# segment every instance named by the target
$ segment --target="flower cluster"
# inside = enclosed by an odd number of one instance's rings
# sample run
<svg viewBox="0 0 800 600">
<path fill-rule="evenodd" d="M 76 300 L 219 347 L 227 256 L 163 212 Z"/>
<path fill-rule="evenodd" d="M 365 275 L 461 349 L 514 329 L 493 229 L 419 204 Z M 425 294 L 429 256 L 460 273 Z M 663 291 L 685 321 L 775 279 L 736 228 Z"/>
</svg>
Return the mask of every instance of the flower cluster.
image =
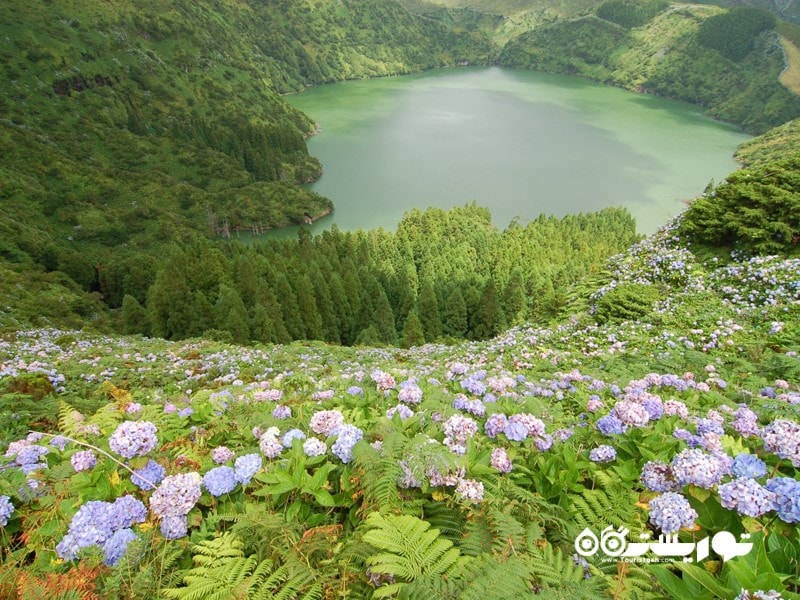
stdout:
<svg viewBox="0 0 800 600">
<path fill-rule="evenodd" d="M 395 406 L 388 409 L 385 414 L 387 418 L 391 419 L 396 414 L 398 414 L 400 419 L 403 420 L 410 418 L 414 416 L 414 412 L 404 404 L 399 404 Z"/>
<path fill-rule="evenodd" d="M 787 523 L 800 523 L 800 481 L 786 477 L 779 477 L 770 479 L 766 483 L 764 487 L 775 495 L 774 504 L 774 508 L 777 512 L 779 518 Z"/>
<path fill-rule="evenodd" d="M 363 433 L 361 429 L 353 425 L 345 424 L 337 428 L 333 433 L 337 435 L 337 439 L 334 443 L 331 449 L 333 453 L 344 463 L 349 463 L 352 459 L 352 450 L 356 443 L 362 439 Z"/>
<path fill-rule="evenodd" d="M 124 457 L 129 459 L 138 456 L 144 456 L 155 448 L 157 444 L 156 431 L 156 427 L 153 423 L 144 421 L 127 421 L 120 424 L 115 431 L 109 438 L 109 445 L 111 450 Z"/>
<path fill-rule="evenodd" d="M 151 459 L 145 466 L 135 470 L 131 478 L 132 483 L 144 491 L 148 491 L 153 489 L 161 483 L 165 475 L 165 468 Z"/>
<path fill-rule="evenodd" d="M 321 456 L 327 452 L 327 448 L 326 444 L 322 441 L 316 438 L 311 437 L 305 440 L 303 444 L 303 450 L 306 456 L 310 457 Z"/>
<path fill-rule="evenodd" d="M 150 497 L 150 509 L 161 518 L 161 532 L 168 539 L 176 539 L 186 534 L 187 530 L 186 516 L 200 498 L 202 493 L 201 489 L 202 477 L 196 472 L 167 476 Z"/>
<path fill-rule="evenodd" d="M 509 473 L 512 469 L 512 463 L 508 456 L 507 451 L 503 448 L 494 448 L 491 453 L 490 465 L 502 473 Z"/>
<path fill-rule="evenodd" d="M 220 466 L 211 469 L 204 474 L 203 479 L 203 484 L 212 496 L 218 497 L 234 490 L 237 484 L 237 481 L 234 469 L 228 466 Z"/>
<path fill-rule="evenodd" d="M 259 447 L 262 453 L 269 459 L 273 459 L 280 455 L 283 450 L 283 446 L 281 442 L 277 437 L 280 433 L 278 429 L 274 427 L 271 427 L 259 437 Z"/>
<path fill-rule="evenodd" d="M 455 491 L 457 496 L 461 499 L 474 504 L 480 503 L 483 499 L 484 489 L 483 483 L 476 480 L 468 479 L 461 479 L 458 484 Z"/>
<path fill-rule="evenodd" d="M 72 455 L 70 462 L 75 471 L 78 472 L 93 469 L 97 462 L 95 454 L 92 450 L 86 450 L 84 451 L 79 451 Z"/>
<path fill-rule="evenodd" d="M 325 410 L 317 412 L 311 417 L 309 425 L 312 431 L 318 434 L 327 436 L 338 427 L 344 423 L 344 417 L 340 411 L 336 410 Z"/>
<path fill-rule="evenodd" d="M 146 518 L 146 509 L 143 503 L 131 496 L 122 496 L 112 503 L 101 501 L 90 501 L 85 503 L 73 517 L 67 533 L 56 547 L 57 555 L 66 560 L 74 560 L 81 550 L 94 545 L 103 548 L 106 564 L 113 566 L 125 552 L 128 543 L 137 537 L 130 528 L 135 523 L 143 523 Z"/>
<path fill-rule="evenodd" d="M 444 442 L 450 450 L 459 454 L 464 454 L 466 451 L 466 445 L 467 439 L 473 436 L 477 433 L 477 423 L 472 419 L 457 414 L 450 417 L 444 424 L 443 429 L 446 436 Z"/>
<path fill-rule="evenodd" d="M 680 494 L 672 492 L 666 492 L 649 501 L 650 515 L 650 522 L 659 528 L 663 533 L 668 534 L 677 532 L 682 527 L 692 527 L 695 520 L 698 516 L 697 512 L 691 507 L 687 499 Z"/>
<path fill-rule="evenodd" d="M 763 428 L 761 435 L 765 449 L 774 453 L 781 458 L 790 460 L 795 467 L 800 467 L 800 424 L 790 421 L 782 419 L 777 419 Z"/>
<path fill-rule="evenodd" d="M 6 526 L 11 515 L 14 511 L 14 507 L 12 502 L 10 501 L 10 497 L 5 495 L 0 497 L 0 526 Z"/>
<path fill-rule="evenodd" d="M 223 464 L 228 461 L 234 458 L 235 453 L 225 446 L 220 446 L 212 449 L 211 456 L 213 461 L 218 464 Z"/>
<path fill-rule="evenodd" d="M 774 493 L 765 488 L 752 478 L 740 477 L 728 483 L 719 486 L 718 490 L 721 504 L 725 508 L 735 510 L 740 514 L 752 517 L 758 517 L 769 511 L 773 510 L 776 497 Z"/>
<path fill-rule="evenodd" d="M 767 473 L 767 466 L 761 459 L 754 455 L 746 453 L 741 453 L 734 458 L 731 470 L 732 474 L 737 477 L 743 477 L 755 479 L 765 476 Z"/>
<path fill-rule="evenodd" d="M 255 474 L 262 468 L 262 460 L 261 456 L 255 453 L 251 453 L 237 458 L 234 463 L 235 477 L 236 481 L 243 485 L 247 485 Z"/>
<path fill-rule="evenodd" d="M 656 461 L 649 461 L 644 465 L 640 476 L 640 480 L 648 490 L 659 492 L 672 492 L 680 490 L 682 486 L 675 479 L 670 466 L 664 463 Z"/>
<path fill-rule="evenodd" d="M 371 374 L 371 378 L 376 384 L 378 391 L 387 391 L 395 388 L 396 383 L 394 377 L 390 374 L 376 368 Z"/>
<path fill-rule="evenodd" d="M 589 457 L 592 462 L 605 463 L 614 461 L 616 458 L 616 450 L 612 447 L 608 445 L 601 445 L 591 450 Z"/>
<path fill-rule="evenodd" d="M 685 449 L 674 457 L 671 464 L 672 472 L 677 482 L 682 485 L 693 484 L 699 487 L 710 488 L 719 483 L 725 475 L 729 473 L 729 467 L 723 456 L 719 454 L 708 454 L 699 449 Z"/>
<path fill-rule="evenodd" d="M 272 416 L 278 419 L 282 420 L 287 419 L 291 417 L 291 407 L 284 405 L 279 405 L 274 408 L 272 412 Z"/>
<path fill-rule="evenodd" d="M 307 437 L 305 433 L 299 429 L 293 428 L 286 432 L 283 436 L 281 440 L 282 446 L 285 448 L 291 448 L 294 440 L 303 440 Z"/>
<path fill-rule="evenodd" d="M 418 404 L 421 402 L 423 394 L 422 390 L 416 383 L 410 382 L 405 382 L 402 386 L 398 394 L 398 401 L 409 404 Z"/>
</svg>

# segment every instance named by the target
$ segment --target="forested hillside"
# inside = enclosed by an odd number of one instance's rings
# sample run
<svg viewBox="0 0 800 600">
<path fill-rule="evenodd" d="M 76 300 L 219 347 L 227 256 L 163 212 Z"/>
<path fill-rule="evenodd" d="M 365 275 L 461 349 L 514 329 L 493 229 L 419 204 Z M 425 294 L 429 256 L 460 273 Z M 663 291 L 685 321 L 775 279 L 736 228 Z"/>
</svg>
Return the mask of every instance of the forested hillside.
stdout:
<svg viewBox="0 0 800 600">
<path fill-rule="evenodd" d="M 783 52 L 774 29 L 775 20 L 768 12 L 750 8 L 738 8 L 727 12 L 714 6 L 691 5 L 671 5 L 660 0 L 649 0 L 643 3 L 626 0 L 609 0 L 599 5 L 595 12 L 574 19 L 560 20 L 520 35 L 505 46 L 499 58 L 502 65 L 574 74 L 634 90 L 680 99 L 708 107 L 710 115 L 739 124 L 747 131 L 761 133 L 800 115 L 800 99 L 780 84 L 778 78 L 785 65 Z"/>
<path fill-rule="evenodd" d="M 416 17 L 392 2 L 375 1 L 306 3 L 298 0 L 268 3 L 233 0 L 218 3 L 175 1 L 161 5 L 142 0 L 126 2 L 4 2 L 0 8 L 0 52 L 3 58 L 0 92 L 0 256 L 12 269 L 65 273 L 86 291 L 98 291 L 109 263 L 129 265 L 127 276 L 135 279 L 165 243 L 208 237 L 233 226 L 261 230 L 314 217 L 332 210 L 331 202 L 295 185 L 318 176 L 322 166 L 308 155 L 304 139 L 314 125 L 280 98 L 279 94 L 324 81 L 408 72 L 466 60 L 486 62 L 490 45 L 480 37 L 451 31 L 434 22 Z"/>
</svg>

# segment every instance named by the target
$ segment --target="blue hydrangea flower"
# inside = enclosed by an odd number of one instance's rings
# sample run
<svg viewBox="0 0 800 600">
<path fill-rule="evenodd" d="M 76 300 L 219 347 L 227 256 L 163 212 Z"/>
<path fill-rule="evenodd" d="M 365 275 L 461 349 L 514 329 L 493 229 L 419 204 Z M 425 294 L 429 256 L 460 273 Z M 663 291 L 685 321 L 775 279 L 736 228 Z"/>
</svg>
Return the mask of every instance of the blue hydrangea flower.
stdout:
<svg viewBox="0 0 800 600">
<path fill-rule="evenodd" d="M 769 511 L 773 510 L 776 497 L 774 493 L 765 488 L 753 479 L 741 477 L 718 487 L 721 505 L 725 508 L 735 510 L 740 514 L 752 517 L 758 517 Z"/>
<path fill-rule="evenodd" d="M 800 523 L 800 481 L 786 477 L 776 477 L 768 480 L 765 485 L 766 489 L 775 494 L 774 507 L 780 519 L 787 523 Z"/>
<path fill-rule="evenodd" d="M 650 522 L 660 529 L 663 533 L 667 534 L 676 533 L 681 527 L 693 527 L 694 521 L 698 516 L 697 512 L 693 509 L 686 498 L 680 494 L 672 492 L 667 492 L 656 497 L 649 502 L 650 514 Z"/>
<path fill-rule="evenodd" d="M 103 545 L 104 559 L 105 564 L 109 566 L 114 566 L 125 553 L 130 542 L 139 538 L 129 527 L 115 531 L 111 536 Z"/>
<path fill-rule="evenodd" d="M 49 444 L 59 450 L 63 451 L 69 441 L 67 438 L 61 435 L 56 435 L 50 440 Z"/>
<path fill-rule="evenodd" d="M 220 466 L 210 469 L 203 477 L 203 483 L 211 495 L 217 497 L 230 492 L 236 487 L 237 483 L 235 472 L 233 468 L 226 466 Z"/>
<path fill-rule="evenodd" d="M 144 456 L 155 448 L 157 444 L 156 427 L 153 423 L 142 421 L 127 421 L 120 424 L 109 439 L 109 446 L 111 450 L 124 457 L 129 459 L 138 456 Z"/>
<path fill-rule="evenodd" d="M 616 459 L 616 450 L 612 447 L 608 445 L 601 445 L 591 450 L 589 456 L 591 461 L 601 463 L 611 462 Z"/>
<path fill-rule="evenodd" d="M 396 414 L 398 414 L 401 420 L 405 420 L 414 416 L 414 412 L 410 408 L 404 404 L 400 404 L 388 409 L 386 412 L 386 417 L 390 419 Z"/>
<path fill-rule="evenodd" d="M 741 453 L 734 458 L 732 469 L 732 474 L 738 477 L 746 477 L 756 479 L 767 475 L 767 466 L 761 459 L 754 455 L 746 453 Z"/>
<path fill-rule="evenodd" d="M 534 442 L 537 449 L 541 452 L 549 450 L 552 446 L 554 441 L 552 436 L 548 434 L 545 434 L 541 437 L 537 437 Z"/>
<path fill-rule="evenodd" d="M 144 491 L 150 491 L 160 484 L 165 475 L 165 468 L 151 459 L 144 467 L 135 470 L 131 478 L 132 483 Z"/>
<path fill-rule="evenodd" d="M 346 391 L 348 395 L 355 396 L 363 396 L 363 389 L 358 386 L 354 385 L 349 387 Z"/>
<path fill-rule="evenodd" d="M 337 439 L 334 443 L 331 449 L 334 454 L 344 463 L 349 463 L 352 459 L 352 450 L 356 443 L 362 439 L 363 433 L 361 429 L 353 425 L 345 424 L 338 427 L 332 434 L 337 435 Z"/>
<path fill-rule="evenodd" d="M 273 409 L 272 414 L 273 417 L 283 420 L 291 417 L 291 407 L 284 405 L 278 405 Z"/>
<path fill-rule="evenodd" d="M 284 435 L 282 439 L 282 446 L 285 448 L 291 448 L 293 440 L 303 440 L 307 437 L 305 433 L 299 429 L 294 428 L 289 430 Z"/>
<path fill-rule="evenodd" d="M 782 458 L 790 460 L 795 467 L 800 467 L 800 424 L 795 422 L 783 419 L 777 419 L 763 428 L 761 434 L 764 444 L 764 448 Z"/>
<path fill-rule="evenodd" d="M 528 430 L 523 423 L 512 421 L 508 421 L 503 431 L 506 437 L 511 441 L 524 441 L 528 435 Z"/>
<path fill-rule="evenodd" d="M 129 528 L 135 523 L 143 523 L 146 519 L 147 510 L 144 504 L 133 496 L 129 495 L 125 495 L 117 498 L 111 505 L 108 517 L 109 523 L 113 531 L 124 528 Z"/>
<path fill-rule="evenodd" d="M 14 507 L 12 502 L 10 501 L 10 497 L 4 495 L 0 497 L 0 526 L 6 526 L 11 515 L 14 511 Z"/>
<path fill-rule="evenodd" d="M 243 485 L 248 484 L 252 478 L 262 467 L 262 460 L 261 456 L 255 453 L 242 456 L 236 459 L 234 466 L 236 480 Z"/>
<path fill-rule="evenodd" d="M 718 422 L 706 418 L 702 418 L 697 420 L 696 429 L 698 435 L 704 435 L 708 433 L 719 435 L 724 435 L 724 428 Z"/>
<path fill-rule="evenodd" d="M 596 425 L 597 429 L 604 435 L 608 436 L 622 434 L 626 432 L 626 426 L 612 413 L 610 413 L 597 420 Z"/>
<path fill-rule="evenodd" d="M 36 445 L 22 447 L 16 455 L 15 462 L 18 466 L 24 466 L 37 464 L 41 456 L 47 454 L 49 450 L 47 447 Z"/>
</svg>

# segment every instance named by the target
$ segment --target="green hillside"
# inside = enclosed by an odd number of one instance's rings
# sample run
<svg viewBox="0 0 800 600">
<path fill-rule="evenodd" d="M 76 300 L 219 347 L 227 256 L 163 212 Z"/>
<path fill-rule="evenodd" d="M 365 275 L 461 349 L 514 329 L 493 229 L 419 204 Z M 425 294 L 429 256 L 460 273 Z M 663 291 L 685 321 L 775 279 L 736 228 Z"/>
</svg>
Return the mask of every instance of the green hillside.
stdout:
<svg viewBox="0 0 800 600">
<path fill-rule="evenodd" d="M 716 7 L 683 5 L 664 8 L 664 2 L 650 2 L 662 12 L 626 12 L 623 8 L 634 4 L 610 0 L 601 5 L 596 14 L 555 22 L 520 35 L 505 46 L 499 58 L 499 64 L 578 75 L 645 93 L 651 93 L 684 100 L 707 107 L 710 115 L 739 124 L 747 131 L 761 133 L 800 115 L 800 100 L 778 82 L 778 78 L 784 67 L 783 51 L 769 21 L 756 21 L 762 13 L 745 8 L 729 14 Z"/>
<path fill-rule="evenodd" d="M 165 4 L 139 0 L 132 2 L 5 2 L 0 9 L 0 52 L 3 56 L 0 119 L 0 257 L 22 269 L 65 272 L 87 291 L 97 291 L 108 261 L 150 263 L 143 255 L 160 253 L 162 245 L 235 228 L 262 230 L 319 216 L 332 210 L 331 202 L 297 186 L 318 176 L 322 166 L 308 155 L 304 140 L 314 124 L 283 101 L 279 94 L 325 81 L 411 72 L 465 60 L 487 60 L 489 44 L 481 38 L 452 32 L 437 23 L 414 16 L 394 3 L 369 0 L 348 3 L 287 1 L 268 4 L 235 0 L 216 3 L 176 1 Z"/>
</svg>

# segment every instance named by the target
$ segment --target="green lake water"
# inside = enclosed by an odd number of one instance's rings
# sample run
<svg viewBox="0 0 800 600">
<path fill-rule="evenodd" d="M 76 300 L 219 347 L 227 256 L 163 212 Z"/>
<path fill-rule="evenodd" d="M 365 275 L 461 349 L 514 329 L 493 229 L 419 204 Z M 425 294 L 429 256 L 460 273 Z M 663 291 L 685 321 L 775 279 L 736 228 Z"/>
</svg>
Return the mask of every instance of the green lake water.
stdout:
<svg viewBox="0 0 800 600">
<path fill-rule="evenodd" d="M 315 120 L 322 131 L 308 140 L 309 151 L 323 163 L 324 175 L 310 188 L 334 201 L 335 212 L 309 228 L 316 233 L 336 223 L 341 230 L 382 227 L 393 230 L 405 211 L 432 206 L 446 208 L 474 201 L 491 209 L 495 223 L 503 228 L 516 216 L 524 223 L 542 213 L 559 216 L 625 205 L 637 220 L 640 232 L 650 233 L 684 208 L 685 201 L 700 194 L 711 178 L 718 182 L 738 167 L 731 154 L 748 136 L 734 127 L 704 117 L 699 107 L 595 84 L 579 78 L 497 68 L 437 69 L 409 76 L 353 81 L 314 87 L 286 99 Z M 278 233 L 294 236 L 296 227 Z"/>
</svg>

